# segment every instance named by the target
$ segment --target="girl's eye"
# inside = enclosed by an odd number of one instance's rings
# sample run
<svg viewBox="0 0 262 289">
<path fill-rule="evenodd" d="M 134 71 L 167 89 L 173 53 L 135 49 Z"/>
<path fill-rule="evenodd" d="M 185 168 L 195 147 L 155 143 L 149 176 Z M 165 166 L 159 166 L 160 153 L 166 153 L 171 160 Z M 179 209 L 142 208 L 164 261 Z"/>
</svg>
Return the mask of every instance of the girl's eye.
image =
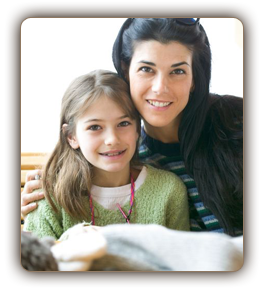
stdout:
<svg viewBox="0 0 262 289">
<path fill-rule="evenodd" d="M 176 69 L 172 71 L 171 74 L 179 74 L 177 75 L 185 74 L 185 71 L 182 69 Z"/>
<path fill-rule="evenodd" d="M 143 72 L 148 72 L 146 73 L 151 72 L 149 73 L 153 72 L 152 68 L 148 67 L 141 67 L 139 70 Z"/>
<path fill-rule="evenodd" d="M 101 126 L 97 125 L 93 125 L 87 128 L 89 129 L 87 130 L 96 131 L 101 129 Z"/>
<path fill-rule="evenodd" d="M 131 123 L 128 121 L 124 121 L 118 124 L 120 125 L 117 126 L 121 127 L 125 127 L 130 125 Z"/>
</svg>

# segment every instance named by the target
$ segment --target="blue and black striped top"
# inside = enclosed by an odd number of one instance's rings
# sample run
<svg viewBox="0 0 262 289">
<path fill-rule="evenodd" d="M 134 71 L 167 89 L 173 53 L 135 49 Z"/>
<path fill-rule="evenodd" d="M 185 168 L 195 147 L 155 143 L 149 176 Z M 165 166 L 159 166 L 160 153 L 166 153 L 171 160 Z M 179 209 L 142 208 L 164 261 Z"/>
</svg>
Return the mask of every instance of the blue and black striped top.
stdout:
<svg viewBox="0 0 262 289">
<path fill-rule="evenodd" d="M 190 227 L 191 231 L 210 231 L 223 233 L 224 231 L 219 224 L 218 220 L 216 218 L 209 209 L 204 206 L 203 202 L 202 202 L 195 183 L 193 179 L 187 174 L 182 156 L 180 152 L 180 143 L 170 144 L 166 144 L 154 139 L 150 137 L 145 133 L 144 128 L 142 128 L 140 141 L 139 148 L 139 154 L 140 160 L 144 163 L 149 164 L 155 167 L 170 171 L 174 173 L 179 176 L 186 186 L 188 193 L 189 210 L 190 216 Z"/>
</svg>

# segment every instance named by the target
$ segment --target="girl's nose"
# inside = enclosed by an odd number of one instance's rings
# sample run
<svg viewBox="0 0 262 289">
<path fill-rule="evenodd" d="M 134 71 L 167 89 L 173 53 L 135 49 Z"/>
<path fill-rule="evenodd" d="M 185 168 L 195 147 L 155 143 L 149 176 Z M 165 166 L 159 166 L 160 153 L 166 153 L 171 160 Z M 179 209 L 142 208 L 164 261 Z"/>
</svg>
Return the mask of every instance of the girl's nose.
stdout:
<svg viewBox="0 0 262 289">
<path fill-rule="evenodd" d="M 162 94 L 168 93 L 169 92 L 168 85 L 168 81 L 165 76 L 160 75 L 156 76 L 156 77 L 153 82 L 152 89 L 153 92 L 159 95 Z"/>
<path fill-rule="evenodd" d="M 117 132 L 114 130 L 109 130 L 106 134 L 104 142 L 106 144 L 104 145 L 111 146 L 115 145 L 119 143 L 119 138 Z"/>
</svg>

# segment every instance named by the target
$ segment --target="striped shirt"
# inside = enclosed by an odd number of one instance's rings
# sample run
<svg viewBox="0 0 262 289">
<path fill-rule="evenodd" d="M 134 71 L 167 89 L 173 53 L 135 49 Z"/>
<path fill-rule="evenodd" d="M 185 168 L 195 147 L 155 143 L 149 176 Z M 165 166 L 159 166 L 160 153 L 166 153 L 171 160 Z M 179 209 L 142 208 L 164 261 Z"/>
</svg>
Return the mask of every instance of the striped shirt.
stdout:
<svg viewBox="0 0 262 289">
<path fill-rule="evenodd" d="M 142 128 L 140 141 L 139 148 L 139 156 L 141 161 L 152 166 L 173 172 L 174 173 L 179 176 L 186 186 L 187 187 L 189 207 L 190 219 L 190 231 L 209 231 L 223 233 L 224 231 L 219 224 L 218 220 L 216 218 L 208 208 L 206 208 L 201 200 L 198 190 L 194 181 L 186 172 L 185 165 L 182 156 L 180 152 L 180 143 L 170 144 L 166 144 L 154 139 L 150 137 L 145 133 L 144 128 Z"/>
</svg>

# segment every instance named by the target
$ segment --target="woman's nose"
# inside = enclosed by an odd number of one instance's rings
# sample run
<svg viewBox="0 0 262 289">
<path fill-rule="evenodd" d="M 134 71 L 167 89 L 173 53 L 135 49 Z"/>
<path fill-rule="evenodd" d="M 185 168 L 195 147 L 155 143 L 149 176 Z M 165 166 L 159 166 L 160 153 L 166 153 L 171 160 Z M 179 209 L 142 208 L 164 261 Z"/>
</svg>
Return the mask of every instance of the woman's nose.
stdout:
<svg viewBox="0 0 262 289">
<path fill-rule="evenodd" d="M 168 81 L 165 76 L 161 75 L 157 75 L 159 76 L 156 76 L 153 82 L 152 87 L 152 91 L 157 94 L 162 94 L 167 93 L 169 92 L 168 85 Z"/>
<path fill-rule="evenodd" d="M 114 130 L 111 130 L 107 131 L 104 142 L 107 146 L 111 146 L 115 145 L 119 143 L 119 137 L 116 131 Z"/>
</svg>

